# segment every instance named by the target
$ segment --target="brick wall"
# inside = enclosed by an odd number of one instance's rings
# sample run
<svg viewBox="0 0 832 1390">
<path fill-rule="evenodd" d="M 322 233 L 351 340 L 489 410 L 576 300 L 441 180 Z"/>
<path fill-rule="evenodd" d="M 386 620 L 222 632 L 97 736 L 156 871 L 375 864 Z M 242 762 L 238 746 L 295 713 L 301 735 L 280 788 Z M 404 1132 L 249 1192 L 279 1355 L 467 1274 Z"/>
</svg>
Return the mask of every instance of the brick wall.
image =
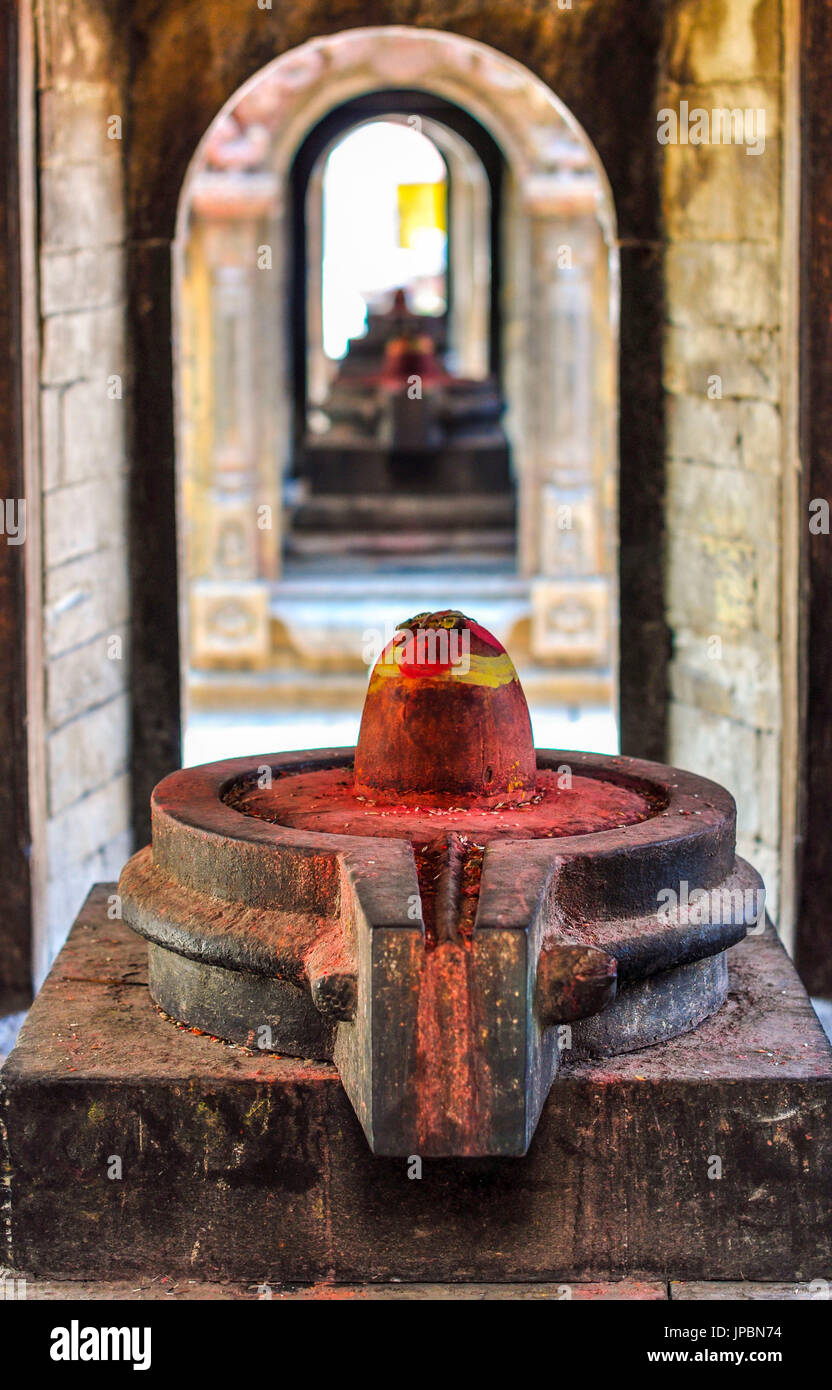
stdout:
<svg viewBox="0 0 832 1390">
<path fill-rule="evenodd" d="M 36 970 L 40 979 L 93 880 L 115 876 L 131 848 L 128 827 L 128 615 L 124 417 L 128 394 L 124 344 L 124 284 L 123 139 L 108 138 L 119 129 L 109 118 L 125 114 L 121 92 L 124 51 L 103 10 L 94 4 L 52 0 L 40 11 L 39 48 L 41 379 L 41 444 L 43 479 L 43 568 L 46 776 L 46 847 L 45 922 L 39 924 Z"/>
<path fill-rule="evenodd" d="M 669 709 L 670 761 L 716 778 L 734 792 L 739 807 L 739 850 L 763 872 L 775 914 L 779 871 L 781 767 L 780 748 L 784 714 L 780 675 L 783 434 L 782 247 L 782 68 L 780 11 L 777 3 L 737 0 L 729 6 L 708 6 L 705 24 L 702 4 L 681 0 L 672 13 L 663 104 L 669 108 L 764 110 L 765 148 L 753 155 L 742 145 L 669 144 L 663 148 L 663 204 L 667 238 L 666 281 L 665 385 L 667 394 L 666 608 L 673 637 Z"/>
</svg>

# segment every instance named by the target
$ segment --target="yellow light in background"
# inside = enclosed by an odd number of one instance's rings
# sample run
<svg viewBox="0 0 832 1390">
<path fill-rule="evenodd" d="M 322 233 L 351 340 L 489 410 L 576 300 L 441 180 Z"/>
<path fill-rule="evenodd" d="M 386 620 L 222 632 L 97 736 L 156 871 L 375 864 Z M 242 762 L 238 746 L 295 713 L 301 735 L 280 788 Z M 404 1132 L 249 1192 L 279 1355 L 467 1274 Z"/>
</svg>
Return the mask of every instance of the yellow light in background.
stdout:
<svg viewBox="0 0 832 1390">
<path fill-rule="evenodd" d="M 400 184 L 397 190 L 400 247 L 414 250 L 418 242 L 418 234 L 427 230 L 446 232 L 446 186 L 444 182 Z"/>
</svg>

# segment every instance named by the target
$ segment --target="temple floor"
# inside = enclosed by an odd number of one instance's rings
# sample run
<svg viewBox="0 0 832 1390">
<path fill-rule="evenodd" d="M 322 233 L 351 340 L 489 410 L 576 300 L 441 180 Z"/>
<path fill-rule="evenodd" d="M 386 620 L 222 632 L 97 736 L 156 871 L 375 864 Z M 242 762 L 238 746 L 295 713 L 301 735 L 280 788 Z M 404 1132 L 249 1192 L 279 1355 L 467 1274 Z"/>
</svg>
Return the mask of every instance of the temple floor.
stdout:
<svg viewBox="0 0 832 1390">
<path fill-rule="evenodd" d="M 379 1301 L 750 1301 L 806 1301 L 818 1296 L 808 1284 L 769 1282 L 644 1281 L 628 1280 L 607 1283 L 455 1284 L 354 1284 L 272 1285 L 175 1279 L 164 1276 L 150 1280 L 86 1281 L 25 1280 L 13 1271 L 0 1269 L 0 1283 L 21 1280 L 16 1297 L 32 1301 L 82 1300 L 87 1301 Z"/>
</svg>

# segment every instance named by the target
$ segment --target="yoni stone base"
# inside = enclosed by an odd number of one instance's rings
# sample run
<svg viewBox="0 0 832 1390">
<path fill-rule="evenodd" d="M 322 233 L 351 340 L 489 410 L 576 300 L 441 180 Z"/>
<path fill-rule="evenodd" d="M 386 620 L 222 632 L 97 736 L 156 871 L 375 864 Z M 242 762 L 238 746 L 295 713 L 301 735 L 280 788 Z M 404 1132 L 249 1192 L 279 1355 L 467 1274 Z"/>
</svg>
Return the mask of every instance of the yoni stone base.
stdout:
<svg viewBox="0 0 832 1390">
<path fill-rule="evenodd" d="M 0 1075 L 8 1170 L 6 1263 L 25 1274 L 85 1277 L 167 1274 L 271 1281 L 525 1281 L 639 1278 L 810 1280 L 832 1274 L 829 1192 L 832 1188 L 832 1055 L 797 977 L 775 938 L 752 938 L 732 951 L 732 995 L 721 1012 L 685 1038 L 599 1064 L 583 1062 L 565 1068 L 553 1089 L 526 1159 L 426 1161 L 422 1164 L 372 1157 L 333 1067 L 256 1053 L 183 1030 L 155 1010 L 146 990 L 146 945 L 106 914 L 107 884 L 93 890 Z"/>
</svg>

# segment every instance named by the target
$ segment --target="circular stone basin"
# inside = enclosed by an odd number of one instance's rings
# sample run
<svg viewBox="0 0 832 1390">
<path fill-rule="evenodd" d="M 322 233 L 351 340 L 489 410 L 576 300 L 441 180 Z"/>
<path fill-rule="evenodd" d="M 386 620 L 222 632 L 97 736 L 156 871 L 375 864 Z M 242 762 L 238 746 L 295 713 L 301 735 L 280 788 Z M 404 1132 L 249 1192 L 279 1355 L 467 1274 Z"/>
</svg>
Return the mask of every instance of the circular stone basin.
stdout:
<svg viewBox="0 0 832 1390">
<path fill-rule="evenodd" d="M 299 1057 L 337 1059 L 345 1087 L 376 1153 L 469 1156 L 526 1152 L 529 1108 L 513 1105 L 510 1125 L 499 1106 L 524 1092 L 537 1107 L 562 1062 L 648 1047 L 695 1027 L 725 1001 L 728 950 L 760 914 L 761 880 L 735 853 L 735 806 L 726 790 L 694 774 L 652 763 L 565 750 L 536 750 L 536 776 L 502 805 L 475 794 L 402 792 L 403 802 L 354 790 L 355 749 L 324 749 L 237 759 L 174 772 L 155 789 L 152 801 L 153 843 L 128 861 L 119 883 L 125 921 L 149 941 L 150 996 L 171 1016 L 224 1039 Z M 691 884 L 714 906 L 706 921 L 694 916 L 681 894 Z M 573 1031 L 570 1058 L 562 1059 L 549 1028 L 567 1023 Z M 660 913 L 668 889 L 678 894 L 677 912 Z M 479 1076 L 501 1078 L 498 1090 L 480 1087 Z M 446 1105 L 433 1082 L 452 1087 Z M 388 1095 L 408 1100 L 385 1110 Z M 441 1051 L 442 1068 L 426 1065 Z"/>
<path fill-rule="evenodd" d="M 238 812 L 273 824 L 330 834 L 405 838 L 417 847 L 433 841 L 438 835 L 453 832 L 484 844 L 495 838 L 536 839 L 581 835 L 635 824 L 659 814 L 667 805 L 667 795 L 651 784 L 629 784 L 547 768 L 538 770 L 535 793 L 523 803 L 488 806 L 467 805 L 458 799 L 430 797 L 417 804 L 375 803 L 371 798 L 354 794 L 352 764 L 274 776 L 271 787 L 259 787 L 253 777 L 241 778 L 223 793 L 223 802 Z"/>
</svg>

